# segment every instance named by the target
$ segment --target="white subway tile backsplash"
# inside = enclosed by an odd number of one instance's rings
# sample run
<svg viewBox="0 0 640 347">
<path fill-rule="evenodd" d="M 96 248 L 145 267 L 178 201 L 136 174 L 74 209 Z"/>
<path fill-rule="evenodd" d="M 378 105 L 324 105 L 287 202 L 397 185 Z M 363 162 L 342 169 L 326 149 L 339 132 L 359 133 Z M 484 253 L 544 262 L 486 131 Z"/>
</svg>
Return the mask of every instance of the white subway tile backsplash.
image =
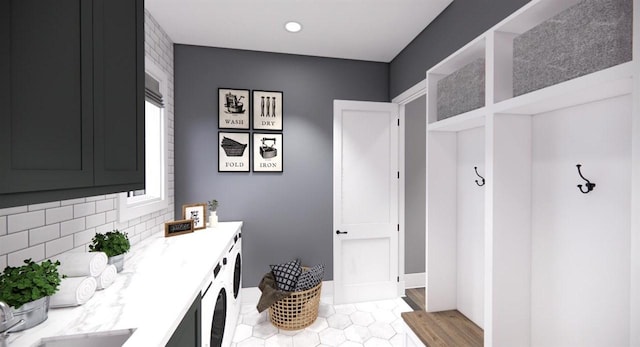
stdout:
<svg viewBox="0 0 640 347">
<path fill-rule="evenodd" d="M 61 206 L 73 205 L 80 204 L 86 202 L 86 198 L 78 198 L 74 199 L 66 200 L 61 201 Z"/>
<path fill-rule="evenodd" d="M 97 196 L 87 197 L 86 200 L 88 202 L 103 200 L 105 199 L 105 195 L 99 195 Z"/>
<path fill-rule="evenodd" d="M 125 228 L 120 230 L 121 232 L 126 233 L 127 233 L 130 238 L 132 234 L 133 236 L 135 233 L 134 227 L 128 227 L 130 228 Z"/>
<path fill-rule="evenodd" d="M 114 193 L 112 194 L 108 194 L 104 197 L 107 199 L 114 199 L 118 197 L 120 193 Z"/>
<path fill-rule="evenodd" d="M 90 215 L 86 217 L 86 228 L 92 228 L 106 223 L 106 214 L 104 213 L 97 213 L 99 214 Z"/>
<path fill-rule="evenodd" d="M 72 234 L 81 231 L 85 229 L 85 218 L 83 217 L 84 218 L 80 218 L 68 221 L 61 223 L 61 236 L 64 236 Z"/>
<path fill-rule="evenodd" d="M 0 254 L 5 254 L 29 247 L 28 246 L 28 231 L 22 231 L 24 232 L 15 233 L 0 237 Z"/>
<path fill-rule="evenodd" d="M 9 215 L 26 212 L 28 211 L 28 207 L 26 206 L 19 206 L 17 207 L 12 207 L 8 208 L 0 209 L 0 216 L 4 216 Z"/>
<path fill-rule="evenodd" d="M 0 258 L 0 272 L 2 272 L 4 270 L 7 265 L 7 256 L 5 255 L 1 255 Z"/>
<path fill-rule="evenodd" d="M 132 246 L 140 242 L 141 240 L 140 235 L 133 235 L 129 234 L 128 239 L 129 237 L 130 243 Z"/>
<path fill-rule="evenodd" d="M 28 211 L 34 211 L 41 210 L 45 209 L 58 207 L 60 206 L 60 202 L 58 201 L 54 201 L 56 202 L 51 202 L 38 204 L 30 205 L 28 207 Z"/>
<path fill-rule="evenodd" d="M 114 199 L 104 199 L 106 200 L 97 201 L 96 204 L 96 213 L 103 212 L 114 209 Z"/>
<path fill-rule="evenodd" d="M 121 231 L 129 227 L 129 223 L 128 222 L 120 223 L 120 222 L 116 220 L 114 223 L 114 228 L 119 230 Z"/>
<path fill-rule="evenodd" d="M 151 237 L 151 232 L 152 231 L 149 230 L 145 231 L 139 235 L 141 239 L 145 239 L 149 237 L 150 235 Z"/>
<path fill-rule="evenodd" d="M 94 229 L 89 229 L 84 231 L 83 231 L 73 234 L 74 238 L 74 247 L 77 247 L 82 246 L 90 242 L 97 231 Z"/>
<path fill-rule="evenodd" d="M 154 225 L 155 227 L 155 219 L 152 219 L 148 221 L 145 224 L 145 229 L 148 229 L 146 230 L 153 228 Z"/>
<path fill-rule="evenodd" d="M 165 221 L 164 216 L 160 216 L 154 219 L 154 225 L 158 225 L 164 223 Z"/>
<path fill-rule="evenodd" d="M 114 230 L 114 226 L 113 223 L 108 223 L 97 227 L 96 229 L 96 233 L 100 233 L 105 234 L 103 233 L 109 232 Z"/>
<path fill-rule="evenodd" d="M 46 258 L 49 258 L 59 254 L 73 249 L 74 243 L 74 237 L 71 235 L 64 237 L 48 242 L 46 242 L 45 247 L 45 254 Z"/>
<path fill-rule="evenodd" d="M 141 223 L 137 225 L 136 224 L 134 234 L 140 234 L 146 230 L 146 225 L 145 223 Z"/>
<path fill-rule="evenodd" d="M 74 210 L 74 218 L 76 218 L 86 216 L 93 214 L 95 214 L 95 202 L 89 202 L 80 204 L 73 206 Z"/>
<path fill-rule="evenodd" d="M 73 206 L 64 206 L 62 207 L 47 209 L 45 212 L 45 220 L 46 224 L 51 224 L 69 220 L 73 218 Z"/>
<path fill-rule="evenodd" d="M 6 235 L 7 233 L 7 217 L 5 216 L 1 216 L 0 219 L 0 236 Z"/>
<path fill-rule="evenodd" d="M 106 222 L 115 222 L 117 219 L 117 210 L 106 211 Z"/>
<path fill-rule="evenodd" d="M 45 225 L 45 212 L 41 210 L 42 211 L 36 211 L 30 212 L 11 215 L 8 216 L 8 232 L 11 233 L 38 227 Z"/>
<path fill-rule="evenodd" d="M 8 254 L 8 265 L 14 267 L 23 265 L 25 260 L 29 258 L 35 262 L 40 262 L 45 259 L 44 244 L 40 244 L 35 246 L 12 253 Z"/>
<path fill-rule="evenodd" d="M 60 237 L 60 224 L 54 224 L 47 226 L 43 227 L 29 230 L 29 245 L 31 246 L 55 239 Z"/>
</svg>

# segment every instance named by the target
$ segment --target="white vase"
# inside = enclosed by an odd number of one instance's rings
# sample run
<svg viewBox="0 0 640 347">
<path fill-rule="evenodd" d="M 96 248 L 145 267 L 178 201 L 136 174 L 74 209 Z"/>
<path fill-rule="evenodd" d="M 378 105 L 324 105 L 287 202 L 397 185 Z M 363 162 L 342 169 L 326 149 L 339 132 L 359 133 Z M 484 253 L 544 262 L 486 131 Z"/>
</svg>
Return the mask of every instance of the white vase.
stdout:
<svg viewBox="0 0 640 347">
<path fill-rule="evenodd" d="M 218 224 L 218 219 L 217 212 L 215 211 L 210 211 L 209 220 L 209 227 L 214 228 L 216 228 Z"/>
</svg>

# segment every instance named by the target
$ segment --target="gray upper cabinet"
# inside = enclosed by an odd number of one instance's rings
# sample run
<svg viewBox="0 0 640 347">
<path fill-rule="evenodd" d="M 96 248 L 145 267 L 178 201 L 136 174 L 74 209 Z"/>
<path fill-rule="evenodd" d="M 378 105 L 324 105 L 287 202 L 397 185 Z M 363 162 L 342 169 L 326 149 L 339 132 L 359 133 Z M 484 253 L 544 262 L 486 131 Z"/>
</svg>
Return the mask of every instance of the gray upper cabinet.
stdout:
<svg viewBox="0 0 640 347">
<path fill-rule="evenodd" d="M 95 94 L 102 96 L 94 101 L 95 141 L 95 184 L 99 186 L 108 185 L 118 185 L 144 181 L 144 22 L 144 13 L 143 0 L 94 0 L 94 44 L 95 62 L 94 75 Z"/>
<path fill-rule="evenodd" d="M 4 207 L 142 188 L 144 184 L 144 7 L 142 0 L 62 0 L 50 1 L 28 0 L 0 0 L 0 208 Z"/>
</svg>

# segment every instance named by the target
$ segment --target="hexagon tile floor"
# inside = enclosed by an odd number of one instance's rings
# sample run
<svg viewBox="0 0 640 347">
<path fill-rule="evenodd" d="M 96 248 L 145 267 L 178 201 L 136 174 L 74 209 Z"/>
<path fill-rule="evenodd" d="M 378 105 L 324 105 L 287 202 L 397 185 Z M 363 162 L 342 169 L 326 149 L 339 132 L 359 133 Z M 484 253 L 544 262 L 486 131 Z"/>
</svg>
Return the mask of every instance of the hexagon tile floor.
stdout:
<svg viewBox="0 0 640 347">
<path fill-rule="evenodd" d="M 357 346 L 373 347 L 382 346 L 405 346 L 405 329 L 408 329 L 400 316 L 402 312 L 408 312 L 413 310 L 400 298 L 389 300 L 353 304 L 335 305 L 331 304 L 332 298 L 328 297 L 321 300 L 318 319 L 310 326 L 302 330 L 294 331 L 287 331 L 276 328 L 270 322 L 266 312 L 258 313 L 254 305 L 246 304 L 242 306 L 240 319 L 233 340 L 233 347 L 275 346 L 284 347 L 342 346 L 346 347 Z"/>
</svg>

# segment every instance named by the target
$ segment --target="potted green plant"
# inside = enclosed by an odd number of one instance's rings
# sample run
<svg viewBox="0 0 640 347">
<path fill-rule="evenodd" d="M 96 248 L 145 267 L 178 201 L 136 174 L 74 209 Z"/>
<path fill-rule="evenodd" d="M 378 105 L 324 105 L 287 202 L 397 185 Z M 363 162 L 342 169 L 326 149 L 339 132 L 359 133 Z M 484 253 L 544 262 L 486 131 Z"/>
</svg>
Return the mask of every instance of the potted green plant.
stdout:
<svg viewBox="0 0 640 347">
<path fill-rule="evenodd" d="M 127 233 L 123 233 L 116 229 L 110 232 L 106 232 L 105 234 L 98 233 L 93 237 L 92 242 L 89 246 L 90 252 L 103 252 L 107 255 L 109 264 L 115 265 L 118 272 L 122 271 L 124 264 L 124 254 L 130 250 L 130 242 Z"/>
<path fill-rule="evenodd" d="M 37 325 L 46 320 L 48 316 L 49 304 L 49 297 L 57 292 L 61 279 L 58 269 L 60 262 L 51 262 L 49 259 L 38 264 L 29 259 L 24 260 L 25 265 L 17 267 L 7 266 L 0 276 L 0 301 L 1 301 L 12 307 L 13 315 L 18 319 L 24 319 L 24 323 L 15 327 L 12 331 L 19 331 L 27 329 Z"/>
<path fill-rule="evenodd" d="M 214 199 L 207 202 L 209 211 L 209 226 L 213 228 L 217 227 L 218 222 L 217 209 L 220 203 L 216 200 Z"/>
</svg>

